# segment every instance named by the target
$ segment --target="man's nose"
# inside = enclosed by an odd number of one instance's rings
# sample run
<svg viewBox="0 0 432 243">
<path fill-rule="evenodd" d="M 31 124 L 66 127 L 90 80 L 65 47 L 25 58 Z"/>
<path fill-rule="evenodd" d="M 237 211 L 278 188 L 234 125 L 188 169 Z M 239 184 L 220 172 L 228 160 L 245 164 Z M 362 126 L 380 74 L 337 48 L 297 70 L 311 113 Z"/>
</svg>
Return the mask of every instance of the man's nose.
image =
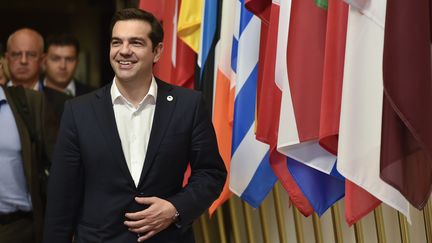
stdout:
<svg viewBox="0 0 432 243">
<path fill-rule="evenodd" d="M 124 43 L 121 47 L 120 50 L 120 54 L 125 55 L 129 55 L 131 54 L 131 50 L 129 45 L 128 43 Z"/>
<path fill-rule="evenodd" d="M 62 69 L 66 69 L 66 65 L 67 61 L 65 59 L 61 59 L 60 64 L 60 68 Z"/>
<path fill-rule="evenodd" d="M 24 64 L 28 63 L 28 55 L 25 53 L 23 53 L 20 58 L 20 63 Z"/>
</svg>

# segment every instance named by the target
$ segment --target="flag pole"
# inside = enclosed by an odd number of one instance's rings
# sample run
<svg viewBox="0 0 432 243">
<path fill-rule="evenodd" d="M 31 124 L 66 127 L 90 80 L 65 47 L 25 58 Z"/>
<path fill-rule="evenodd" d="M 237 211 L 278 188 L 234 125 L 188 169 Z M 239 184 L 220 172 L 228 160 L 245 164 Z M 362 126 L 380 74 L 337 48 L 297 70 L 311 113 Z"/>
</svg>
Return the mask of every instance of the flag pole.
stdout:
<svg viewBox="0 0 432 243">
<path fill-rule="evenodd" d="M 264 243 L 270 243 L 270 235 L 269 228 L 268 215 L 268 211 L 266 210 L 267 200 L 264 200 L 258 210 L 259 210 L 261 225 L 263 240 Z"/>
<path fill-rule="evenodd" d="M 219 207 L 216 211 L 216 215 L 217 219 L 219 232 L 220 240 L 221 243 L 227 243 L 226 236 L 224 221 L 223 210 L 222 212 L 222 207 Z"/>
<path fill-rule="evenodd" d="M 358 221 L 358 222 L 354 224 L 354 231 L 355 235 L 356 243 L 364 243 L 363 229 L 361 221 Z"/>
<path fill-rule="evenodd" d="M 429 199 L 429 201 L 426 206 L 423 210 L 424 220 L 425 229 L 427 241 L 428 243 L 432 243 L 432 214 L 431 216 L 432 210 L 432 203 Z"/>
<path fill-rule="evenodd" d="M 205 243 L 210 243 L 210 241 L 208 229 L 208 225 L 207 221 L 205 214 L 204 214 L 202 215 L 201 216 L 199 220 L 201 225 L 201 226 L 204 242 Z"/>
<path fill-rule="evenodd" d="M 331 212 L 333 225 L 333 229 L 334 233 L 335 243 L 342 243 L 343 241 L 341 226 L 339 210 L 338 202 L 331 207 Z"/>
<path fill-rule="evenodd" d="M 386 243 L 386 238 L 385 234 L 384 221 L 383 216 L 382 205 L 379 205 L 374 211 L 374 215 L 375 223 L 376 227 L 377 239 L 379 243 Z"/>
<path fill-rule="evenodd" d="M 286 229 L 285 228 L 285 224 L 284 211 L 281 202 L 280 188 L 280 184 L 281 183 L 277 182 L 273 190 L 274 204 L 276 216 L 278 230 L 279 240 L 280 243 L 288 243 L 287 238 L 285 233 Z"/>
<path fill-rule="evenodd" d="M 239 225 L 239 218 L 238 213 L 236 209 L 235 200 L 237 200 L 237 198 L 235 197 L 230 197 L 232 198 L 228 200 L 228 203 L 230 211 L 231 220 L 233 233 L 233 237 L 234 243 L 241 243 Z"/>
<path fill-rule="evenodd" d="M 399 212 L 398 213 L 399 225 L 400 229 L 401 239 L 401 243 L 409 243 L 410 241 L 409 236 L 408 225 L 407 220 L 405 216 Z"/>
<path fill-rule="evenodd" d="M 295 225 L 295 229 L 296 233 L 297 243 L 304 243 L 303 225 L 301 215 L 297 208 L 293 206 L 292 205 L 293 211 L 294 221 Z"/>
<path fill-rule="evenodd" d="M 252 215 L 251 209 L 249 205 L 247 205 L 243 200 L 242 202 L 244 217 L 246 226 L 246 230 L 247 234 L 248 242 L 253 243 L 257 243 L 253 234 Z"/>
<path fill-rule="evenodd" d="M 314 212 L 312 215 L 312 219 L 314 232 L 315 240 L 316 243 L 322 243 L 324 242 L 323 239 L 321 223 L 321 221 L 318 215 Z"/>
</svg>

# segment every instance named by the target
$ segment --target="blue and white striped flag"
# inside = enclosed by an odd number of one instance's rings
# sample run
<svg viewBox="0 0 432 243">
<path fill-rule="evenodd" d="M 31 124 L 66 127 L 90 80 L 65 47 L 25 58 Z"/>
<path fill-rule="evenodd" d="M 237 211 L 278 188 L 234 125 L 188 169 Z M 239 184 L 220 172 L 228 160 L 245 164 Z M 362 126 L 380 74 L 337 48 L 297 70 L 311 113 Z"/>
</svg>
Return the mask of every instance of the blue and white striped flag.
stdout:
<svg viewBox="0 0 432 243">
<path fill-rule="evenodd" d="M 269 145 L 263 143 L 255 139 L 255 119 L 259 52 L 260 32 L 261 24 L 260 20 L 246 9 L 244 5 L 244 0 L 237 1 L 236 10 L 236 17 L 232 49 L 232 60 L 231 65 L 235 80 L 235 96 L 233 128 L 232 158 L 230 168 L 230 190 L 241 198 L 253 207 L 257 208 L 272 189 L 277 179 L 272 170 L 269 163 Z"/>
</svg>

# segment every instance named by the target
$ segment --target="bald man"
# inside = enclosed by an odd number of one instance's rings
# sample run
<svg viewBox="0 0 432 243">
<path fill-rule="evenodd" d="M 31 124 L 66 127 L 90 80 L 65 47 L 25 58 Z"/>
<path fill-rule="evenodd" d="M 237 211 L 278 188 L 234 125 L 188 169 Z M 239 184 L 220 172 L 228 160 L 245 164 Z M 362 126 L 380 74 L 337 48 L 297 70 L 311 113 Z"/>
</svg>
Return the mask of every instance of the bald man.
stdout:
<svg viewBox="0 0 432 243">
<path fill-rule="evenodd" d="M 26 28 L 21 28 L 12 33 L 8 38 L 7 43 L 5 56 L 7 61 L 10 75 L 11 78 L 7 84 L 7 86 L 22 86 L 28 89 L 32 89 L 38 91 L 43 92 L 46 103 L 46 107 L 47 119 L 45 128 L 46 132 L 47 145 L 49 154 L 53 150 L 57 136 L 58 129 L 65 101 L 70 98 L 70 97 L 62 92 L 57 91 L 51 88 L 45 87 L 40 79 L 44 57 L 44 40 L 41 34 L 34 29 Z"/>
<path fill-rule="evenodd" d="M 27 28 L 23 28 L 16 31 L 10 35 L 7 41 L 7 50 L 5 54 L 9 67 L 11 78 L 9 82 L 9 86 L 14 86 L 21 85 L 27 88 L 41 91 L 42 89 L 39 82 L 39 77 L 41 73 L 44 56 L 43 50 L 44 48 L 44 42 L 42 36 L 35 30 Z"/>
</svg>

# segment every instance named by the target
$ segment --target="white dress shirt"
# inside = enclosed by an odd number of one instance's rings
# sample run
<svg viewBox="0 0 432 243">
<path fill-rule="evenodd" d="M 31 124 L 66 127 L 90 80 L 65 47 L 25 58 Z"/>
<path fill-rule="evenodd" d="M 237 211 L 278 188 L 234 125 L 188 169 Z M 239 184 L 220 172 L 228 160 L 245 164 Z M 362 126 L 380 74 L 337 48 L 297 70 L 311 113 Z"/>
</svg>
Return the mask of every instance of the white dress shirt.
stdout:
<svg viewBox="0 0 432 243">
<path fill-rule="evenodd" d="M 74 79 L 73 81 L 72 79 L 64 90 L 64 94 L 65 93 L 68 95 L 75 97 L 76 95 L 76 87 Z M 47 82 L 45 78 L 44 82 L 43 82 L 45 87 L 47 86 Z"/>
<path fill-rule="evenodd" d="M 76 88 L 75 81 L 73 80 L 71 80 L 68 85 L 65 89 L 64 91 L 65 93 L 74 97 L 76 96 Z"/>
<path fill-rule="evenodd" d="M 120 92 L 116 84 L 115 77 L 110 90 L 117 128 L 119 134 L 124 155 L 130 172 L 136 186 L 138 185 L 143 167 L 148 145 L 154 114 L 156 104 L 157 92 L 157 84 L 153 76 L 152 79 L 151 84 L 147 94 L 139 104 L 138 107 L 134 107 Z"/>
<path fill-rule="evenodd" d="M 33 87 L 33 90 L 37 91 L 41 91 L 42 90 L 41 85 L 39 81 L 37 81 Z M 10 87 L 15 86 L 12 80 L 9 80 L 6 85 L 6 86 Z"/>
</svg>

